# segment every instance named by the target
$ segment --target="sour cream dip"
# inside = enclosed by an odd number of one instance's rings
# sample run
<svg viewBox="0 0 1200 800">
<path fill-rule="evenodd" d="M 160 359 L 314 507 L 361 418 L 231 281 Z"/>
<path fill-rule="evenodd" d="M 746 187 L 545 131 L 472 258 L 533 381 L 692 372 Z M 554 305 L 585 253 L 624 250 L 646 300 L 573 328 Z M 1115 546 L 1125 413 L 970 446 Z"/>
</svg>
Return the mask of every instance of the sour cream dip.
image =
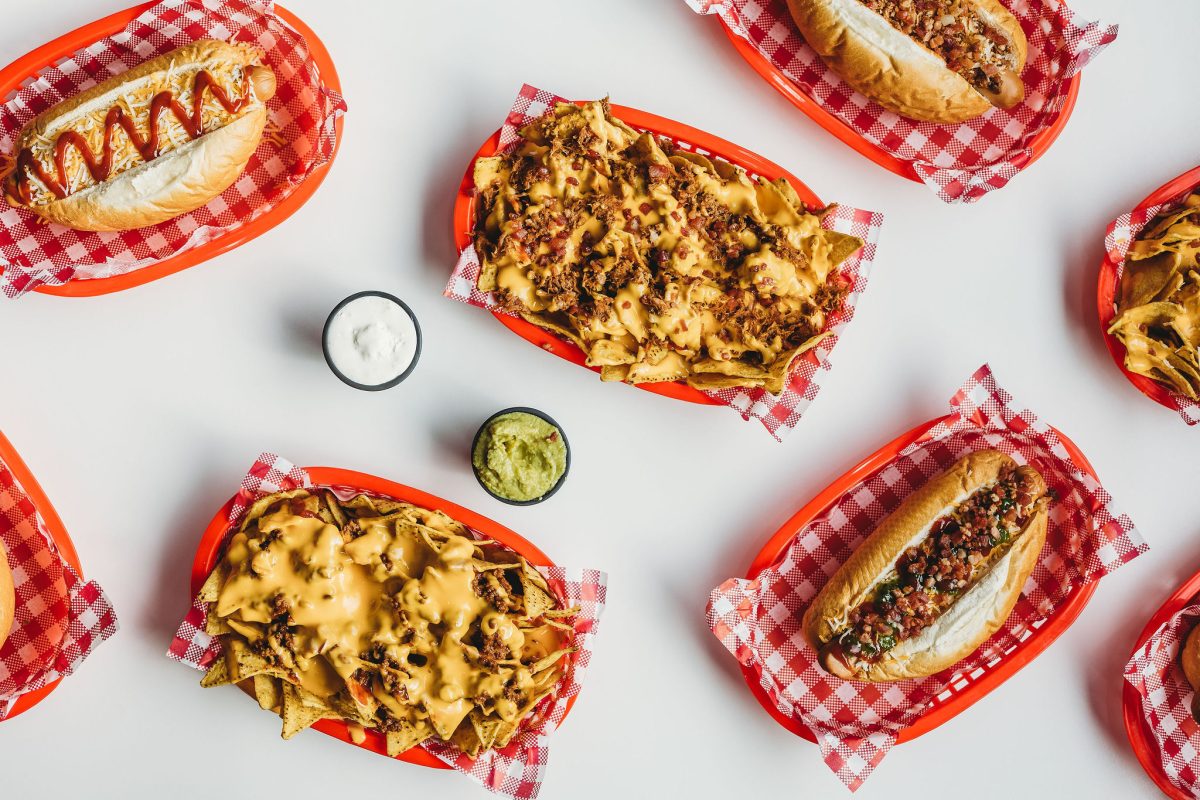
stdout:
<svg viewBox="0 0 1200 800">
<path fill-rule="evenodd" d="M 371 391 L 389 388 L 401 382 L 414 368 L 421 352 L 421 334 L 419 326 L 411 310 L 400 299 L 382 292 L 368 291 L 352 295 L 337 305 L 326 321 L 323 336 L 323 350 L 328 365 L 341 380 L 356 388 Z"/>
</svg>

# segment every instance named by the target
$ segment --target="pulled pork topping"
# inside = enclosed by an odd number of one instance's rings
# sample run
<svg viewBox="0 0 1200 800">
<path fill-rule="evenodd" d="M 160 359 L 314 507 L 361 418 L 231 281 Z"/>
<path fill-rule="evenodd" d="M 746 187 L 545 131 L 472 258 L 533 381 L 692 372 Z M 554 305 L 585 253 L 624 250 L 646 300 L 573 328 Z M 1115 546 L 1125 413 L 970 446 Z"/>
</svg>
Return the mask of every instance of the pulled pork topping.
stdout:
<svg viewBox="0 0 1200 800">
<path fill-rule="evenodd" d="M 864 5 L 882 16 L 896 28 L 944 59 L 948 67 L 975 87 L 995 92 L 1000 88 L 999 74 L 1002 70 L 1015 68 L 1015 54 L 1010 42 L 1003 34 L 983 21 L 971 2 L 964 0 L 860 0 Z"/>
</svg>

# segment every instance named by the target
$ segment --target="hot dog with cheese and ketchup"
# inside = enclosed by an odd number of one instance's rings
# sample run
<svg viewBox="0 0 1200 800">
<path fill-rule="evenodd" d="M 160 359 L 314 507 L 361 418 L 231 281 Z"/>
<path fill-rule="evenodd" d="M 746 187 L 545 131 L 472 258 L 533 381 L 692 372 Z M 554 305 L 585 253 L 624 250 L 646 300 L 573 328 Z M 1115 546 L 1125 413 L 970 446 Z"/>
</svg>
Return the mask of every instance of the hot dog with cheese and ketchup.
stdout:
<svg viewBox="0 0 1200 800">
<path fill-rule="evenodd" d="M 997 0 L 788 0 L 791 13 L 804 38 L 830 67 L 859 92 L 898 114 L 922 121 L 956 123 L 980 116 L 992 107 L 1011 108 L 1024 99 L 1024 85 L 1020 76 L 1026 64 L 1027 40 L 1016 17 Z"/>
<path fill-rule="evenodd" d="M 46 220 L 80 230 L 113 231 L 153 225 L 199 208 L 225 190 L 239 177 L 259 143 L 268 118 L 265 103 L 275 94 L 276 80 L 258 48 L 242 43 L 200 40 L 150 60 L 50 108 L 31 121 L 18 139 L 14 167 L 4 180 L 4 192 L 11 205 L 25 207 Z"/>
<path fill-rule="evenodd" d="M 1046 540 L 1049 500 L 1044 478 L 1031 466 L 1018 466 L 1009 456 L 991 449 L 970 453 L 913 493 L 868 536 L 821 590 L 803 616 L 803 635 L 819 653 L 819 663 L 829 673 L 848 680 L 889 681 L 928 676 L 949 667 L 966 657 L 1003 625 L 1013 608 Z"/>
</svg>

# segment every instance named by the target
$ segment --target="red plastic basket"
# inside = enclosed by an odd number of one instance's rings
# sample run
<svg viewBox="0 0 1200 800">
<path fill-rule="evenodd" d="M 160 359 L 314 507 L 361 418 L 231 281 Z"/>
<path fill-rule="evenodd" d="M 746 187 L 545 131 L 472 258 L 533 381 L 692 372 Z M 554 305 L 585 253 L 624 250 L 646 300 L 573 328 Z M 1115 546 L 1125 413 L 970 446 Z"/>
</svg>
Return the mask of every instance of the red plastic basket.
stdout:
<svg viewBox="0 0 1200 800">
<path fill-rule="evenodd" d="M 274 209 L 249 223 L 199 246 L 125 274 L 106 278 L 78 279 L 56 286 L 39 286 L 34 291 L 62 297 L 90 297 L 126 290 L 173 274 L 218 256 L 254 239 L 283 222 L 305 203 L 323 181 L 336 155 L 341 136 L 342 117 L 334 120 L 338 136 L 330 161 L 318 168 Z M 98 40 L 118 33 L 144 11 L 157 3 L 152 0 L 87 24 L 32 51 L 0 70 L 0 97 L 4 97 L 37 72 Z M 276 4 L 275 13 L 305 38 L 324 82 L 333 90 L 341 92 L 338 75 L 328 51 L 313 31 L 288 10 Z"/>
<path fill-rule="evenodd" d="M 83 573 L 77 553 L 63 523 L 46 495 L 9 440 L 0 432 L 0 460 L 7 465 L 38 512 L 56 548 L 65 561 L 83 578 Z M 9 720 L 34 707 L 58 687 L 61 678 L 35 691 L 24 694 L 16 701 L 5 720 Z"/>
<path fill-rule="evenodd" d="M 1163 793 L 1174 800 L 1192 800 L 1192 796 L 1172 784 L 1163 770 L 1159 757 L 1159 745 L 1142 711 L 1141 696 L 1126 680 L 1123 684 L 1123 719 L 1128 738 L 1135 755 L 1145 771 Z M 1161 625 L 1196 599 L 1200 592 L 1200 571 L 1186 581 L 1171 595 L 1151 618 L 1139 636 L 1131 654 L 1139 650 Z"/>
<path fill-rule="evenodd" d="M 656 115 L 623 106 L 612 105 L 613 115 L 633 127 L 670 140 L 685 150 L 711 154 L 743 168 L 751 175 L 769 180 L 786 179 L 806 204 L 817 209 L 825 204 L 798 178 L 778 165 L 740 146 L 697 129 Z M 473 243 L 476 218 L 473 167 L 477 159 L 498 153 L 500 133 L 498 129 L 479 149 L 468 166 L 457 193 L 453 216 L 453 231 L 456 249 L 460 251 Z M 586 355 L 579 347 L 523 319 L 493 311 L 494 316 L 513 332 L 535 345 L 573 363 L 586 367 Z M 718 405 L 718 401 L 683 382 L 637 384 L 638 389 L 699 404 Z M 800 356 L 816 366 L 816 357 L 811 351 Z M 574 101 L 581 106 L 584 101 Z"/>
<path fill-rule="evenodd" d="M 1107 251 L 1100 265 L 1098 281 L 1098 320 L 1105 343 L 1112 358 L 1125 377 L 1141 392 L 1161 405 L 1172 410 L 1177 410 L 1171 390 L 1147 377 L 1130 372 L 1125 367 L 1125 346 L 1107 330 L 1115 317 L 1115 298 L 1118 288 L 1118 270 L 1121 265 Z M 1136 211 L 1166 202 L 1200 185 L 1200 165 L 1163 185 L 1148 196 L 1137 206 Z"/>
<path fill-rule="evenodd" d="M 1091 582 L 1074 588 L 1054 614 L 1035 627 L 1021 643 L 999 661 L 958 677 L 945 691 L 932 701 L 923 715 L 899 733 L 898 742 L 910 741 L 954 718 L 995 689 L 1042 653 L 1075 621 L 1096 590 L 1096 582 Z M 747 578 L 753 580 L 760 572 L 778 562 L 799 530 L 824 513 L 849 489 L 891 463 L 902 450 L 927 438 L 928 432 L 938 424 L 950 420 L 947 416 L 924 423 L 888 443 L 838 478 L 803 507 L 774 534 L 754 559 L 747 573 Z M 816 741 L 814 734 L 803 724 L 780 713 L 760 685 L 758 677 L 749 667 L 742 666 L 742 671 L 747 684 L 758 701 L 778 723 L 794 734 L 812 742 Z M 1075 444 L 1063 434 L 1054 429 L 1066 450 L 1080 466 L 1095 477 L 1094 470 Z"/>
<path fill-rule="evenodd" d="M 518 534 L 488 518 L 426 492 L 365 473 L 330 467 L 304 467 L 314 486 L 344 487 L 407 502 L 429 509 L 441 511 L 466 526 L 511 549 L 535 566 L 554 567 L 554 563 L 541 550 Z M 189 601 L 197 594 L 217 562 L 230 526 L 227 520 L 236 498 L 232 498 L 216 514 L 206 529 L 198 546 L 192 568 Z M 385 737 L 377 731 L 367 730 L 365 742 L 359 744 L 352 741 L 346 724 L 339 720 L 321 720 L 313 726 L 316 730 L 342 741 L 381 755 L 387 755 Z M 449 769 L 448 765 L 418 746 L 395 757 L 406 762 L 436 769 Z M 578 695 L 569 698 L 566 713 L 570 711 Z"/>
<path fill-rule="evenodd" d="M 817 100 L 806 93 L 765 57 L 749 42 L 735 34 L 724 21 L 717 18 L 738 54 L 770 85 L 821 127 L 871 161 L 889 171 L 915 182 L 921 182 L 911 162 L 897 157 L 867 139 L 829 111 Z M 1079 92 L 1080 75 L 1076 74 L 1069 83 L 1063 107 L 1048 127 L 1033 138 L 1030 146 L 1032 151 L 1026 166 L 1038 160 L 1058 138 L 1073 111 Z"/>
</svg>

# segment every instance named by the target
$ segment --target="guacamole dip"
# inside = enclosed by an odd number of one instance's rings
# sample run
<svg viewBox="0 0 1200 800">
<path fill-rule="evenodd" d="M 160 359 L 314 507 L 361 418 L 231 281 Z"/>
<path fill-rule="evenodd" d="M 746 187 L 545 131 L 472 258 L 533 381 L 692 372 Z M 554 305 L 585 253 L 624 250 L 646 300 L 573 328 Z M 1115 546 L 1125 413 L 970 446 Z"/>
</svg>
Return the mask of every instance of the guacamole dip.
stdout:
<svg viewBox="0 0 1200 800">
<path fill-rule="evenodd" d="M 473 466 L 482 484 L 495 495 L 513 501 L 527 501 L 539 499 L 552 490 L 566 471 L 567 463 L 567 448 L 562 433 L 554 425 L 535 415 L 523 412 L 509 412 L 492 419 L 480 433 L 472 455 Z"/>
</svg>

